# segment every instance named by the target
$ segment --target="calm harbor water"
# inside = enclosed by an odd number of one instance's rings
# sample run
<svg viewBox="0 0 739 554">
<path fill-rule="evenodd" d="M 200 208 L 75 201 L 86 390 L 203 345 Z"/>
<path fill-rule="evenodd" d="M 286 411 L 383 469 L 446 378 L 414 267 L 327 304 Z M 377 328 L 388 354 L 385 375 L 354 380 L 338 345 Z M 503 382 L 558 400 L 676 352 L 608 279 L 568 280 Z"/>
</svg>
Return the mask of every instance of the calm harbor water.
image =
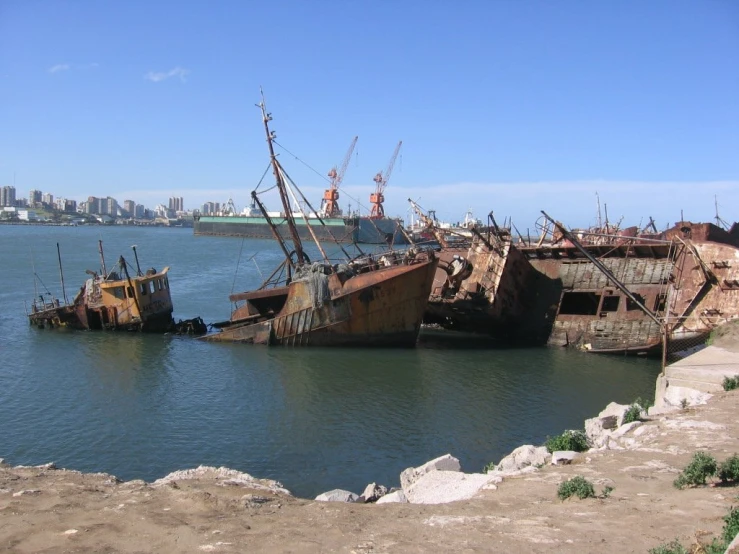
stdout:
<svg viewBox="0 0 739 554">
<path fill-rule="evenodd" d="M 566 428 L 578 428 L 611 401 L 630 402 L 637 396 L 652 397 L 659 364 L 647 359 L 596 356 L 560 349 L 512 349 L 462 348 L 468 344 L 424 334 L 417 350 L 351 349 L 287 349 L 203 343 L 190 338 L 117 333 L 69 332 L 29 327 L 24 306 L 34 295 L 33 267 L 47 289 L 61 297 L 55 243 L 60 242 L 68 297 L 72 298 L 86 277 L 84 270 L 100 268 L 96 242 L 102 238 L 109 269 L 120 254 L 134 262 L 130 246 L 136 243 L 142 268 L 168 266 L 176 318 L 200 316 L 208 323 L 229 317 L 228 293 L 257 286 L 274 267 L 282 255 L 272 242 L 193 236 L 192 229 L 110 227 L 0 226 L 0 457 L 13 464 L 39 464 L 51 461 L 71 469 L 108 472 L 126 480 L 137 478 L 153 480 L 172 471 L 202 464 L 231 467 L 257 476 L 278 479 L 295 494 L 308 497 L 336 487 L 360 492 L 369 481 L 397 487 L 400 471 L 448 452 L 460 458 L 464 471 L 476 471 L 524 443 L 538 444 Z"/>
</svg>

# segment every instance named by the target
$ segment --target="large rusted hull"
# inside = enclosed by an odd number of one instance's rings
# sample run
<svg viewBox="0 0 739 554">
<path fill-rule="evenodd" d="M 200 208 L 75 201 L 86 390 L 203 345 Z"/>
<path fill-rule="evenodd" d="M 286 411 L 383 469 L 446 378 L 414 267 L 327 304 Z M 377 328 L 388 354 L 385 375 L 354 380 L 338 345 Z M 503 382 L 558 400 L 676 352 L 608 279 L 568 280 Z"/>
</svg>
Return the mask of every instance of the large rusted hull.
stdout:
<svg viewBox="0 0 739 554">
<path fill-rule="evenodd" d="M 739 249 L 731 244 L 733 236 L 709 224 L 683 224 L 680 233 L 702 239 L 709 236 L 722 239 L 723 243 L 682 238 L 676 235 L 676 230 L 668 231 L 673 241 L 669 243 L 645 243 L 588 245 L 586 249 L 602 263 L 661 323 L 654 321 L 608 279 L 594 264 L 583 257 L 573 245 L 523 248 L 531 264 L 545 279 L 537 293 L 558 298 L 553 313 L 553 326 L 548 341 L 549 345 L 574 346 L 586 351 L 604 353 L 636 353 L 659 354 L 663 347 L 665 321 L 668 328 L 668 340 L 672 351 L 694 345 L 707 337 L 711 330 L 739 316 Z"/>
<path fill-rule="evenodd" d="M 390 266 L 354 276 L 343 283 L 335 273 L 327 276 L 330 297 L 320 305 L 313 304 L 309 281 L 295 281 L 289 285 L 284 307 L 275 317 L 262 321 L 225 326 L 221 332 L 204 336 L 202 340 L 292 346 L 356 346 L 411 347 L 415 345 L 438 261 L 433 257 L 427 260 L 404 265 Z"/>
<path fill-rule="evenodd" d="M 551 322 L 546 316 L 550 303 L 542 301 L 539 291 L 540 276 L 507 236 L 491 245 L 476 239 L 469 248 L 442 248 L 440 255 L 441 261 L 424 318 L 425 323 L 438 325 L 446 329 L 487 335 L 506 344 L 525 344 L 538 345 L 546 342 Z M 454 256 L 463 256 L 470 265 L 469 275 L 457 285 L 450 264 L 454 262 Z"/>
</svg>

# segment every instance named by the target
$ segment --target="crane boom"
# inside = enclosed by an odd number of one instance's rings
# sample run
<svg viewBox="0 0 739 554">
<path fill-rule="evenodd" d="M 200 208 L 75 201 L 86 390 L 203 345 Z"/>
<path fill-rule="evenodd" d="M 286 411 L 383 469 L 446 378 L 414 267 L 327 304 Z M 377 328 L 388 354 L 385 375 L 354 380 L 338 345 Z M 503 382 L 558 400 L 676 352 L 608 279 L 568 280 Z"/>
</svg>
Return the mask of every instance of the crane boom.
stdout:
<svg viewBox="0 0 739 554">
<path fill-rule="evenodd" d="M 330 179 L 330 188 L 325 190 L 322 202 L 321 211 L 324 217 L 336 217 L 341 215 L 341 211 L 338 204 L 339 193 L 338 188 L 342 181 L 358 139 L 358 136 L 355 136 L 347 152 L 339 169 L 334 167 L 329 171 L 328 176 Z"/>
<path fill-rule="evenodd" d="M 358 140 L 358 136 L 355 136 L 348 150 L 338 171 L 334 166 L 328 175 L 331 179 L 331 187 L 337 188 L 343 180 L 345 173 Z"/>
<path fill-rule="evenodd" d="M 370 218 L 381 218 L 385 216 L 383 204 L 384 200 L 384 191 L 387 185 L 402 144 L 402 139 L 398 144 L 384 172 L 378 172 L 373 179 L 376 184 L 375 192 L 370 195 L 370 202 L 372 205 Z"/>
</svg>

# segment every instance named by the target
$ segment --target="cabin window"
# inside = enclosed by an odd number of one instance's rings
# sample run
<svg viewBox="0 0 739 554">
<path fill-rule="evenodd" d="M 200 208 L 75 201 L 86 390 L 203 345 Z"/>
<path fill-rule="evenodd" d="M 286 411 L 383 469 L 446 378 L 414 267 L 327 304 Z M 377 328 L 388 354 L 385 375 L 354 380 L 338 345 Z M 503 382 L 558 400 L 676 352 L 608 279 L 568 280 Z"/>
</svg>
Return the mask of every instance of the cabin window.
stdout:
<svg viewBox="0 0 739 554">
<path fill-rule="evenodd" d="M 626 307 L 627 311 L 640 310 L 639 305 L 630 298 L 626 298 Z M 632 294 L 643 306 L 646 306 L 645 298 L 639 294 Z"/>
<path fill-rule="evenodd" d="M 618 311 L 619 302 L 620 300 L 620 296 L 614 295 L 604 295 L 603 300 L 601 311 L 604 312 L 614 312 Z"/>
<path fill-rule="evenodd" d="M 161 291 L 163 288 L 162 280 L 161 279 L 157 279 L 156 282 L 156 289 L 157 291 Z"/>
<path fill-rule="evenodd" d="M 567 292 L 563 295 L 560 307 L 559 314 L 564 315 L 596 315 L 600 299 L 598 294 L 590 292 Z"/>
<path fill-rule="evenodd" d="M 127 294 L 128 298 L 133 298 L 134 296 L 134 291 L 133 287 L 129 286 L 127 288 Z"/>
<path fill-rule="evenodd" d="M 164 285 L 166 289 L 170 289 L 169 288 L 168 278 L 166 276 L 164 279 Z"/>
<path fill-rule="evenodd" d="M 666 294 L 664 293 L 660 293 L 662 294 L 657 295 L 655 299 L 654 307 L 653 311 L 658 312 L 662 312 L 665 310 L 666 298 Z"/>
<path fill-rule="evenodd" d="M 108 289 L 113 296 L 118 299 L 124 299 L 125 297 L 124 291 L 124 287 L 120 286 L 122 287 L 115 287 Z"/>
<path fill-rule="evenodd" d="M 141 283 L 140 284 L 140 291 L 141 295 L 147 295 L 148 293 L 148 284 L 145 282 Z"/>
<path fill-rule="evenodd" d="M 155 285 L 154 281 L 150 281 L 148 285 L 150 287 L 150 291 L 153 295 L 155 293 L 156 289 L 155 290 Z"/>
</svg>

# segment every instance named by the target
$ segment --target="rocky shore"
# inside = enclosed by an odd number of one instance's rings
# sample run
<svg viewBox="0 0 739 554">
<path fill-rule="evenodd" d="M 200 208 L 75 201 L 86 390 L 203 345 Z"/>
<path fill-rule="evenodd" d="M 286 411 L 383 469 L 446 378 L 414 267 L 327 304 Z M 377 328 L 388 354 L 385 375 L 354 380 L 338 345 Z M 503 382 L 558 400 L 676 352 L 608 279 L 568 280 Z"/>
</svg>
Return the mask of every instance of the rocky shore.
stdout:
<svg viewBox="0 0 739 554">
<path fill-rule="evenodd" d="M 672 482 L 696 451 L 706 451 L 721 460 L 739 451 L 739 392 L 713 388 L 693 394 L 683 369 L 678 385 L 687 391 L 693 401 L 676 403 L 675 389 L 669 395 L 669 371 L 657 389 L 659 408 L 642 414 L 644 420 L 623 425 L 624 406 L 612 405 L 583 425 L 593 448 L 583 453 L 550 453 L 537 446 L 520 447 L 487 473 L 463 473 L 455 457 L 448 455 L 400 474 L 401 489 L 392 492 L 372 483 L 361 495 L 331 490 L 322 501 L 296 498 L 275 481 L 260 479 L 227 468 L 200 468 L 176 472 L 150 484 L 142 481 L 121 482 L 108 474 L 85 474 L 52 466 L 16 467 L 0 464 L 0 550 L 7 552 L 416 552 L 444 551 L 557 552 L 642 552 L 679 538 L 684 546 L 704 544 L 720 534 L 728 509 L 739 504 L 739 487 L 707 486 L 677 490 Z M 591 480 L 598 492 L 608 486 L 614 490 L 597 498 L 558 500 L 557 485 L 576 475 Z M 739 363 L 719 347 L 724 373 L 739 374 Z M 703 370 L 711 363 L 703 352 Z"/>
</svg>

